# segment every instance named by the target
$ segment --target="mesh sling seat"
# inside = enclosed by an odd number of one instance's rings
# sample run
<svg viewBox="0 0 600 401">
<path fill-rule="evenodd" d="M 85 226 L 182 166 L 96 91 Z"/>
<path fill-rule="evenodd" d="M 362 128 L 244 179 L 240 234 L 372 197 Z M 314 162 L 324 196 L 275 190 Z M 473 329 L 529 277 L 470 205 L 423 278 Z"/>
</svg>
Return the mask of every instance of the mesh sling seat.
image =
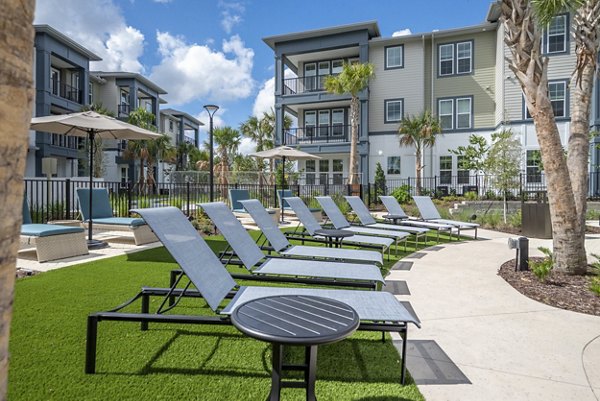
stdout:
<svg viewBox="0 0 600 401">
<path fill-rule="evenodd" d="M 84 224 L 86 226 L 91 216 L 94 228 L 112 231 L 129 231 L 133 233 L 135 244 L 140 245 L 158 241 L 156 237 L 152 232 L 143 219 L 139 218 L 119 217 L 114 217 L 112 208 L 107 190 L 102 188 L 92 189 L 93 205 L 93 213 L 91 214 L 89 208 L 89 204 L 90 190 L 86 188 L 77 188 L 77 194 Z"/>
<path fill-rule="evenodd" d="M 314 197 L 320 204 L 328 218 L 336 229 L 341 229 L 351 231 L 360 234 L 372 236 L 380 236 L 392 238 L 396 241 L 396 248 L 401 239 L 405 239 L 405 249 L 407 237 L 411 234 L 405 231 L 380 229 L 357 226 L 353 226 L 348 222 L 331 197 L 327 196 Z"/>
<path fill-rule="evenodd" d="M 367 207 L 363 202 L 361 198 L 357 196 L 344 196 L 346 200 L 350 205 L 355 214 L 358 218 L 361 224 L 359 227 L 373 228 L 378 229 L 403 231 L 414 235 L 417 247 L 420 236 L 426 238 L 429 230 L 428 228 L 418 227 L 414 227 L 381 223 L 377 222 L 370 213 Z"/>
<path fill-rule="evenodd" d="M 411 219 L 404 211 L 394 196 L 379 196 L 379 198 L 388 212 L 388 214 L 382 217 L 388 220 L 391 220 L 395 222 L 400 221 L 400 224 L 427 228 L 439 231 L 447 231 L 451 236 L 453 226 L 446 224 L 429 222 L 420 220 Z"/>
<path fill-rule="evenodd" d="M 333 299 L 346 303 L 356 310 L 361 322 L 358 330 L 398 332 L 403 339 L 401 373 L 401 382 L 404 383 L 407 333 L 409 323 L 420 327 L 419 319 L 410 312 L 410 303 L 400 303 L 391 293 L 375 291 L 245 286 L 238 285 L 217 257 L 179 209 L 172 207 L 159 208 L 133 210 L 142 216 L 180 267 L 189 281 L 184 288 L 176 288 L 179 282 L 174 284 L 172 288 L 155 288 L 145 287 L 133 298 L 111 311 L 91 313 L 87 319 L 86 354 L 85 373 L 95 373 L 96 367 L 98 324 L 103 321 L 124 321 L 141 323 L 141 330 L 147 330 L 149 323 L 192 324 L 213 324 L 224 325 L 231 324 L 229 316 L 238 306 L 249 300 L 276 295 L 314 295 Z M 214 314 L 209 316 L 186 314 L 169 314 L 168 311 L 177 307 L 177 303 L 166 309 L 167 299 L 173 295 L 177 296 L 179 301 L 182 297 L 203 298 Z M 120 312 L 123 308 L 132 305 L 137 299 L 141 299 L 141 313 Z M 150 313 L 150 298 L 154 296 L 164 297 L 163 301 L 156 312 Z M 222 310 L 221 304 L 227 299 L 231 299 Z M 184 311 L 190 311 L 187 303 Z"/>
<path fill-rule="evenodd" d="M 251 199 L 249 192 L 249 190 L 245 189 L 228 189 L 231 210 L 236 213 L 242 213 L 246 214 L 248 213 L 240 201 Z M 272 209 L 266 209 L 266 212 L 270 215 L 276 214 L 278 210 Z"/>
<path fill-rule="evenodd" d="M 246 230 L 223 202 L 199 204 L 223 235 L 236 256 L 240 259 L 245 268 L 253 275 L 257 275 L 266 280 L 272 280 L 271 276 L 280 276 L 282 281 L 300 282 L 318 284 L 328 284 L 344 286 L 361 287 L 376 289 L 378 283 L 384 282 L 380 269 L 374 264 L 334 262 L 327 261 L 296 259 L 292 262 L 288 258 L 272 257 L 265 255 Z M 229 264 L 232 259 L 227 260 L 226 256 L 222 260 Z M 223 254 L 227 254 L 228 248 Z M 306 279 L 299 281 L 301 277 Z"/>
<path fill-rule="evenodd" d="M 318 242 L 325 242 L 325 238 L 318 235 L 317 231 L 322 229 L 322 227 L 313 216 L 309 209 L 299 197 L 284 198 L 295 212 L 304 231 L 298 232 L 300 225 L 296 226 L 296 231 L 291 234 L 287 234 L 288 238 L 306 240 L 307 236 Z M 366 248 L 380 249 L 382 254 L 388 251 L 388 261 L 390 248 L 395 241 L 391 238 L 367 236 L 363 235 L 352 235 L 354 236 L 344 238 L 343 243 Z"/>
<path fill-rule="evenodd" d="M 414 196 L 413 198 L 421 216 L 424 221 L 450 225 L 457 229 L 458 233 L 457 234 L 460 238 L 460 230 L 475 230 L 474 237 L 477 240 L 477 229 L 480 224 L 443 219 L 441 217 L 431 198 L 427 196 Z"/>
<path fill-rule="evenodd" d="M 38 262 L 42 262 L 89 254 L 85 236 L 85 230 L 81 227 L 74 227 L 50 224 L 33 224 L 26 196 L 24 197 L 22 207 L 22 224 L 20 232 L 20 243 L 26 245 L 34 245 Z"/>
<path fill-rule="evenodd" d="M 244 207 L 250 214 L 261 231 L 261 237 L 264 236 L 274 250 L 283 256 L 323 259 L 335 259 L 351 261 L 357 261 L 370 263 L 383 264 L 383 259 L 381 253 L 373 251 L 363 250 L 353 250 L 337 248 L 328 248 L 316 246 L 292 245 L 279 228 L 277 224 L 269 217 L 260 201 L 254 199 L 241 201 Z"/>
</svg>

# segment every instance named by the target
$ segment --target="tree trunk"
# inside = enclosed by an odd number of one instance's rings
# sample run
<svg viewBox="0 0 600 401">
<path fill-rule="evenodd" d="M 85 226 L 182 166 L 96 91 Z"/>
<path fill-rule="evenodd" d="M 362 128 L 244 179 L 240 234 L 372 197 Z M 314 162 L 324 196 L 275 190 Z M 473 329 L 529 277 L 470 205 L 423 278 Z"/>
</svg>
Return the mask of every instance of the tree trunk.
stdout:
<svg viewBox="0 0 600 401">
<path fill-rule="evenodd" d="M 351 141 L 349 167 L 349 180 L 348 182 L 350 185 L 359 183 L 358 176 L 358 156 L 357 152 L 358 136 L 358 122 L 359 106 L 359 102 L 357 97 L 352 97 L 351 102 Z"/>
<path fill-rule="evenodd" d="M 0 400 L 6 400 L 8 377 L 9 354 L 8 347 L 12 308 L 16 261 L 22 218 L 21 212 L 24 191 L 23 176 L 25 168 L 30 120 L 32 115 L 33 87 L 32 77 L 34 30 L 32 25 L 35 1 L 31 0 L 3 0 L 0 4 L 0 75 L 0 113 L 2 120 L 0 127 L 0 202 L 1 206 L 0 211 Z"/>
</svg>

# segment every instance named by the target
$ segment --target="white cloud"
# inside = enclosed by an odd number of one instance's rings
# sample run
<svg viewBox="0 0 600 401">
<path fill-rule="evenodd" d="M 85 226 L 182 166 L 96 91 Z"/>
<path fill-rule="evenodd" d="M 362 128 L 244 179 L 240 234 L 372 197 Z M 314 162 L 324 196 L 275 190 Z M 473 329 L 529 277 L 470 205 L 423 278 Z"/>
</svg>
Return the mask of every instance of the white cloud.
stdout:
<svg viewBox="0 0 600 401">
<path fill-rule="evenodd" d="M 408 28 L 404 29 L 402 29 L 398 31 L 393 32 L 392 37 L 397 37 L 411 35 L 412 33 L 410 29 Z"/>
<path fill-rule="evenodd" d="M 108 71 L 118 71 L 143 72 L 143 67 L 139 60 L 144 50 L 144 35 L 137 29 L 127 25 L 120 9 L 110 0 L 87 1 L 83 2 L 79 0 L 46 0 L 37 2 L 34 23 L 39 24 L 47 24 L 51 26 L 95 53 L 104 60 L 92 63 L 91 68 Z"/>
<path fill-rule="evenodd" d="M 274 77 L 264 82 L 256 97 L 253 107 L 253 115 L 257 117 L 262 117 L 263 113 L 269 111 L 274 108 L 274 101 L 275 81 Z M 285 78 L 291 78 L 296 76 L 291 70 L 287 69 L 284 72 Z"/>
<path fill-rule="evenodd" d="M 226 126 L 225 122 L 222 116 L 228 110 L 225 108 L 221 108 L 213 115 L 213 128 L 223 127 Z M 207 132 L 209 131 L 209 124 L 210 120 L 207 112 L 203 109 L 201 112 L 194 116 L 194 117 L 200 121 L 205 125 L 199 129 Z"/>
<path fill-rule="evenodd" d="M 224 30 L 228 34 L 230 34 L 235 26 L 239 24 L 243 21 L 242 14 L 244 13 L 245 9 L 244 5 L 240 2 L 231 2 L 219 1 L 218 6 L 220 8 L 224 11 L 221 12 L 222 17 L 221 24 Z"/>
<path fill-rule="evenodd" d="M 228 40 L 223 40 L 222 51 L 213 50 L 208 45 L 190 44 L 186 43 L 184 37 L 176 37 L 167 32 L 157 32 L 157 41 L 159 45 L 159 52 L 162 57 L 160 64 L 153 67 L 149 78 L 160 86 L 168 88 L 169 94 L 164 97 L 172 104 L 182 104 L 202 98 L 209 98 L 216 102 L 245 98 L 249 96 L 254 86 L 252 75 L 254 52 L 251 48 L 246 48 L 240 37 L 235 35 Z"/>
<path fill-rule="evenodd" d="M 255 152 L 256 150 L 256 143 L 249 138 L 247 137 L 243 137 L 239 146 L 238 151 L 243 155 L 247 155 Z"/>
</svg>

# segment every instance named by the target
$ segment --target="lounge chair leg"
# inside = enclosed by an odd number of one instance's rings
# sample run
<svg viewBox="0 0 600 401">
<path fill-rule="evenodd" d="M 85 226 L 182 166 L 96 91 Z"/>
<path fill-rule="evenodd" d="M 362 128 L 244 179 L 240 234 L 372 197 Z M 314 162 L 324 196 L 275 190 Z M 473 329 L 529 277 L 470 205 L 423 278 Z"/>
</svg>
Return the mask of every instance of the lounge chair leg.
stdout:
<svg viewBox="0 0 600 401">
<path fill-rule="evenodd" d="M 317 363 L 317 346 L 307 346 L 306 349 L 306 361 L 305 361 L 307 369 L 305 372 L 306 388 L 306 401 L 316 401 L 315 390 L 316 375 Z"/>
<path fill-rule="evenodd" d="M 95 372 L 96 357 L 97 341 L 97 332 L 98 320 L 97 316 L 89 315 L 87 323 L 86 348 L 85 374 L 94 374 Z"/>
<path fill-rule="evenodd" d="M 272 379 L 271 390 L 269 398 L 270 401 L 279 401 L 280 399 L 281 382 L 282 378 L 283 362 L 283 345 L 274 343 L 272 345 Z"/>
<path fill-rule="evenodd" d="M 149 312 L 149 297 L 146 293 L 142 295 L 141 306 L 141 313 L 148 314 Z M 142 321 L 141 324 L 141 331 L 144 331 L 148 330 L 148 322 L 146 321 Z"/>
<path fill-rule="evenodd" d="M 170 277 L 169 288 L 173 288 L 177 280 L 178 275 L 183 273 L 177 270 L 171 270 L 170 275 Z M 175 301 L 175 297 L 176 296 L 173 295 L 169 296 L 168 305 L 172 307 Z"/>
<path fill-rule="evenodd" d="M 401 370 L 401 384 L 403 385 L 405 384 L 406 368 L 406 361 L 407 347 L 408 327 L 406 327 L 403 333 L 400 333 L 400 334 L 402 338 L 402 354 L 401 359 L 402 357 Z"/>
<path fill-rule="evenodd" d="M 477 237 L 477 227 L 475 227 L 475 238 L 474 238 L 476 241 Z"/>
</svg>

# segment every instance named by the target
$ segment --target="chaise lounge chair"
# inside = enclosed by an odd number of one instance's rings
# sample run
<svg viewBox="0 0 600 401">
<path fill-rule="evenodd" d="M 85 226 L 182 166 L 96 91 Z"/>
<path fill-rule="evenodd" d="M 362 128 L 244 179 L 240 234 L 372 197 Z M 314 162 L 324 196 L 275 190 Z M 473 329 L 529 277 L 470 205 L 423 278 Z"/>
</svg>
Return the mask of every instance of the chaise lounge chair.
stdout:
<svg viewBox="0 0 600 401">
<path fill-rule="evenodd" d="M 248 286 L 239 286 L 206 243 L 179 209 L 172 207 L 133 210 L 142 216 L 184 272 L 179 278 L 188 277 L 189 283 L 183 288 L 176 288 L 179 282 L 175 283 L 172 288 L 155 288 L 145 287 L 132 299 L 111 311 L 91 313 L 87 319 L 86 354 L 85 373 L 95 373 L 96 363 L 98 324 L 103 321 L 140 322 L 142 330 L 148 330 L 148 323 L 191 324 L 211 324 L 224 325 L 231 324 L 229 317 L 238 306 L 253 299 L 277 295 L 310 295 L 334 299 L 349 305 L 357 312 L 360 320 L 359 330 L 397 332 L 403 339 L 401 362 L 401 383 L 404 384 L 408 324 L 413 324 L 420 328 L 419 319 L 409 311 L 411 305 L 407 302 L 400 303 L 391 293 L 380 291 L 342 290 L 326 289 Z M 184 297 L 197 298 L 201 296 L 216 315 L 204 316 L 196 314 L 166 314 L 167 299 L 175 294 L 179 300 Z M 141 299 L 141 313 L 121 312 L 123 308 L 130 306 L 136 299 Z M 150 313 L 151 296 L 164 297 L 163 301 L 155 313 Z M 228 298 L 233 298 L 222 309 L 221 304 Z M 118 346 L 117 338 L 112 346 Z M 176 304 L 167 309 L 175 308 Z"/>
<path fill-rule="evenodd" d="M 296 239 L 303 241 L 309 240 L 322 243 L 326 242 L 325 238 L 317 233 L 323 228 L 317 221 L 302 200 L 298 197 L 284 198 L 295 212 L 304 230 L 299 232 L 300 224 L 298 225 L 293 233 L 286 233 L 287 238 Z M 343 243 L 365 248 L 381 249 L 382 256 L 387 249 L 389 261 L 390 248 L 396 241 L 390 238 L 361 235 L 354 235 L 343 239 Z"/>
<path fill-rule="evenodd" d="M 357 226 L 353 226 L 348 222 L 331 197 L 327 196 L 314 197 L 320 204 L 328 218 L 336 229 L 351 231 L 360 234 L 372 236 L 381 236 L 395 239 L 397 246 L 399 240 L 404 239 L 406 249 L 406 240 L 410 234 L 405 231 L 399 231 L 369 228 Z"/>
<path fill-rule="evenodd" d="M 408 225 L 427 228 L 442 231 L 446 231 L 451 235 L 453 226 L 445 224 L 429 222 L 410 218 L 404 211 L 394 196 L 378 196 L 389 213 L 383 216 L 384 219 L 389 220 L 396 224 L 399 222 L 403 225 Z"/>
<path fill-rule="evenodd" d="M 278 190 L 277 195 L 280 208 L 283 203 L 283 208 L 284 212 L 287 212 L 295 214 L 295 210 L 290 206 L 286 199 L 290 197 L 294 197 L 291 190 Z M 313 216 L 318 222 L 322 220 L 321 209 L 317 208 L 311 208 L 307 206 L 308 210 L 313 214 Z"/>
<path fill-rule="evenodd" d="M 269 217 L 260 201 L 256 200 L 245 200 L 241 202 L 246 210 L 248 211 L 261 231 L 261 237 L 264 236 L 274 250 L 283 256 L 318 259 L 335 259 L 345 261 L 353 261 L 365 263 L 375 263 L 381 265 L 383 264 L 383 259 L 381 253 L 373 251 L 318 247 L 314 246 L 292 245 L 274 222 Z"/>
<path fill-rule="evenodd" d="M 380 269 L 372 264 L 367 264 L 335 262 L 295 259 L 291 262 L 288 258 L 270 257 L 264 254 L 246 230 L 223 202 L 199 204 L 223 235 L 235 254 L 250 273 L 254 275 L 258 275 L 266 280 L 272 280 L 270 276 L 280 276 L 277 281 L 300 282 L 316 284 L 325 284 L 376 289 L 378 283 L 384 282 Z M 227 260 L 224 256 L 221 261 L 228 264 L 232 259 Z M 227 256 L 229 248 L 222 253 Z M 236 278 L 246 278 L 247 274 Z M 307 279 L 300 281 L 300 276 Z"/>
<path fill-rule="evenodd" d="M 348 202 L 361 223 L 361 227 L 388 230 L 394 230 L 406 232 L 415 235 L 415 240 L 417 247 L 419 238 L 422 237 L 427 238 L 428 228 L 404 226 L 380 223 L 377 222 L 370 213 L 367 207 L 363 202 L 359 196 L 345 196 L 346 201 Z"/>
<path fill-rule="evenodd" d="M 42 262 L 89 254 L 85 236 L 85 232 L 83 228 L 49 224 L 33 224 L 26 196 L 24 197 L 22 208 L 23 220 L 21 228 L 20 243 L 27 245 L 34 245 L 35 247 L 38 262 Z"/>
<path fill-rule="evenodd" d="M 458 237 L 460 237 L 460 230 L 475 230 L 474 238 L 477 239 L 477 229 L 480 224 L 443 219 L 442 218 L 430 197 L 426 196 L 414 196 L 413 199 L 420 213 L 421 217 L 424 221 L 450 225 L 454 227 L 458 230 Z"/>
<path fill-rule="evenodd" d="M 108 190 L 100 188 L 92 190 L 93 202 L 93 213 L 91 216 L 89 209 L 89 202 L 90 190 L 86 188 L 77 188 L 77 194 L 84 224 L 85 226 L 92 216 L 93 227 L 97 229 L 113 231 L 131 231 L 134 236 L 135 244 L 138 245 L 159 241 L 146 224 L 143 219 L 139 218 L 119 217 L 113 217 L 113 211 L 110 202 Z"/>
<path fill-rule="evenodd" d="M 231 209 L 234 213 L 239 214 L 245 214 L 249 213 L 244 209 L 244 206 L 240 203 L 241 201 L 251 199 L 248 189 L 228 189 Z M 275 221 L 279 221 L 279 216 L 278 214 L 279 210 L 275 209 L 266 209 L 267 213 L 272 216 Z"/>
</svg>

